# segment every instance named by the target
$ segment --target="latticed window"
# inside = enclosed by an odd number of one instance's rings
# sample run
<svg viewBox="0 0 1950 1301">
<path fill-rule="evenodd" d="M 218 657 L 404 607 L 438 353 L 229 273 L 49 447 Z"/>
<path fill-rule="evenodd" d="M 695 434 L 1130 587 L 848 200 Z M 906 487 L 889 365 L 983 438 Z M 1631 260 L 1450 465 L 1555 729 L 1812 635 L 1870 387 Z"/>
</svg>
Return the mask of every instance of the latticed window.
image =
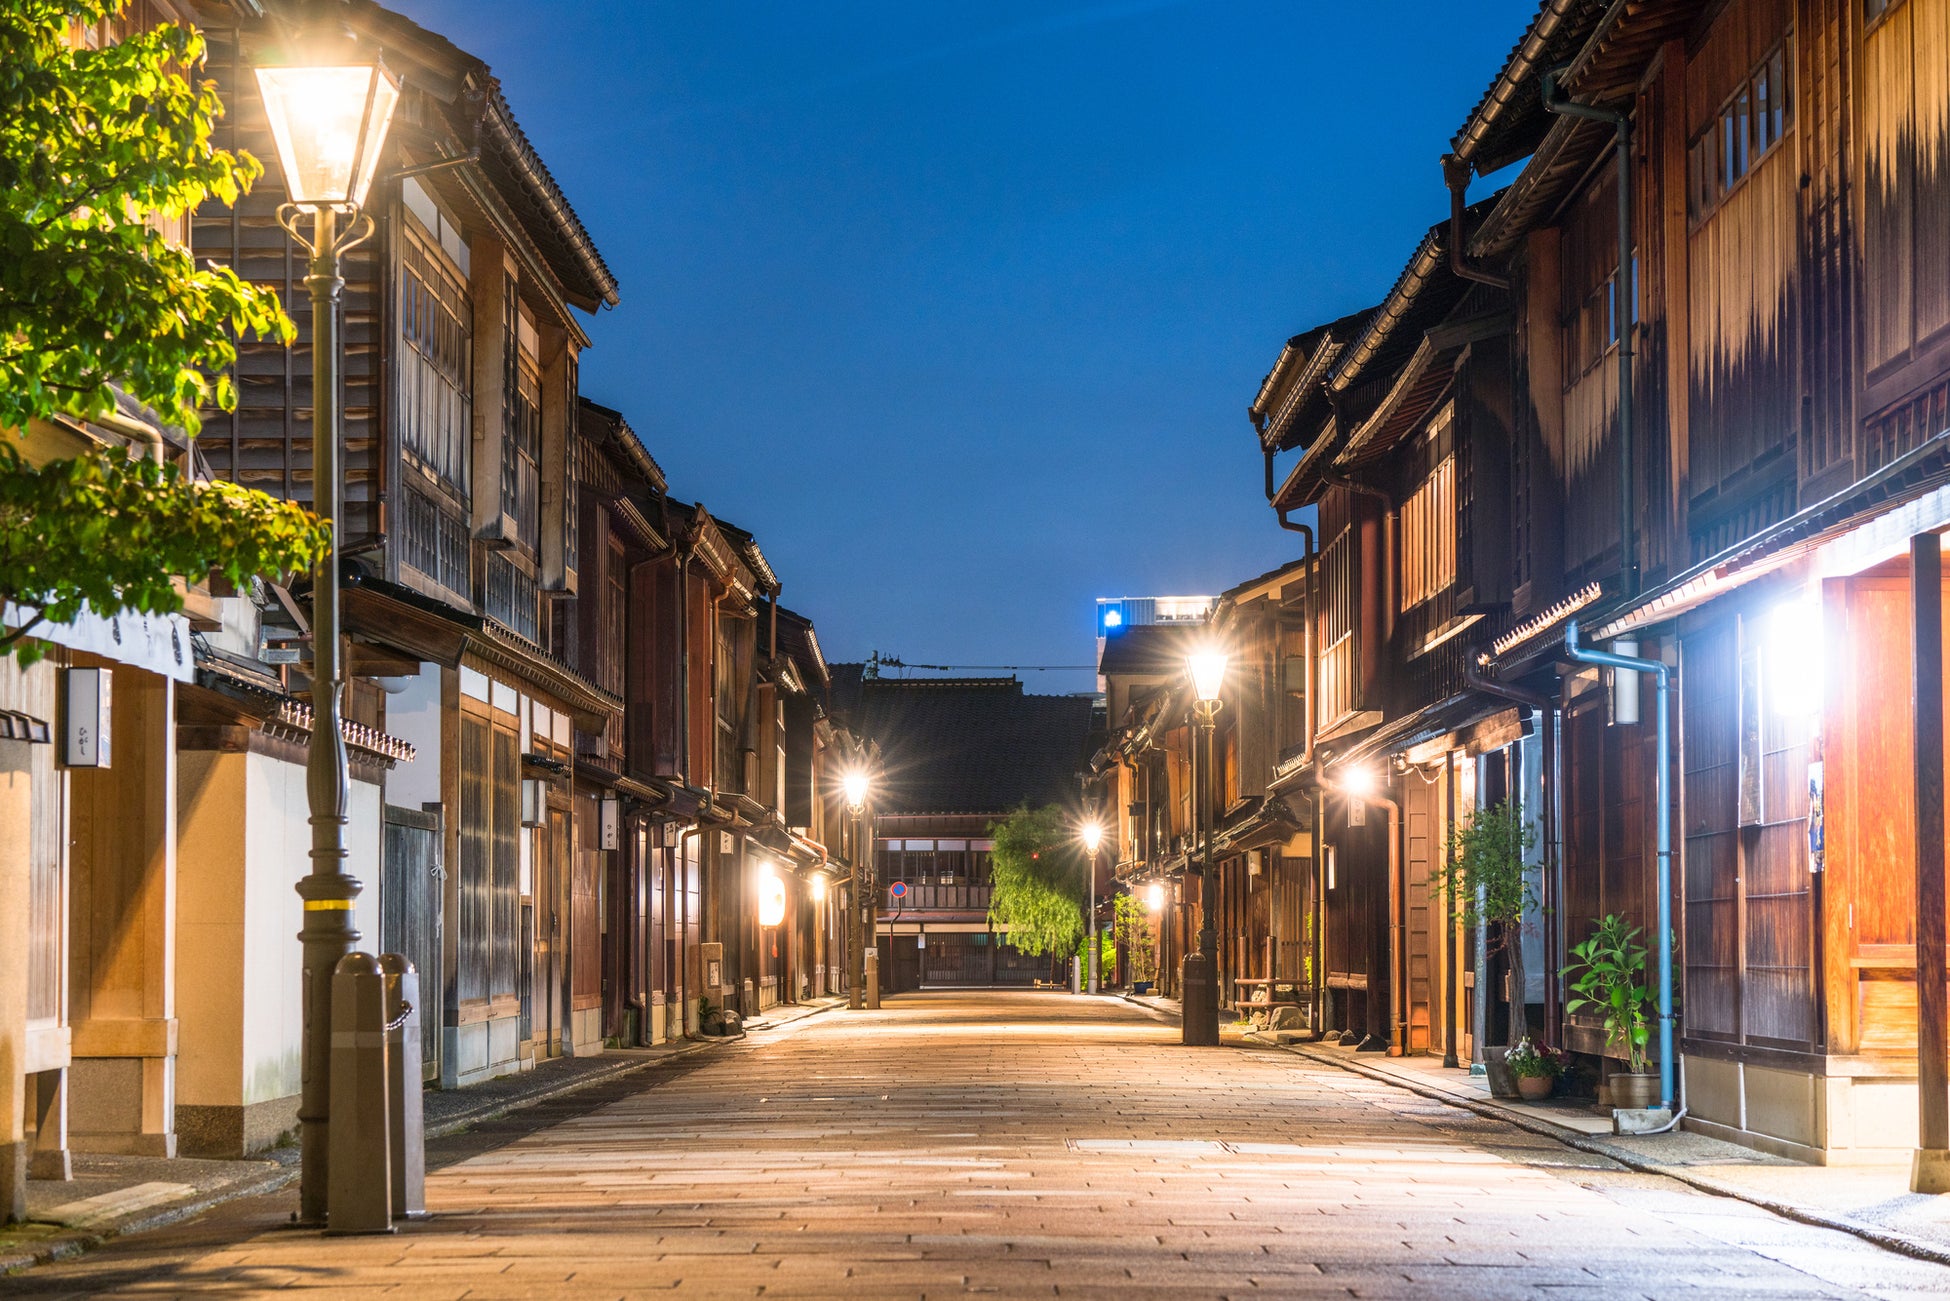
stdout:
<svg viewBox="0 0 1950 1301">
<path fill-rule="evenodd" d="M 405 222 L 398 307 L 404 344 L 401 350 L 399 427 L 404 451 L 461 495 L 468 493 L 471 443 L 471 297 L 460 269 L 415 223 Z"/>
<path fill-rule="evenodd" d="M 509 276 L 506 289 L 507 336 L 503 453 L 501 483 L 502 511 L 514 519 L 519 540 L 532 549 L 540 538 L 540 483 L 539 470 L 542 416 L 537 334 L 532 320 L 520 309 L 515 279 Z"/>
<path fill-rule="evenodd" d="M 520 635 L 540 644 L 540 634 L 537 585 L 535 579 L 520 568 L 506 554 L 496 553 L 488 557 L 486 584 L 486 613 Z"/>
<path fill-rule="evenodd" d="M 1407 612 L 1454 584 L 1456 573 L 1455 529 L 1455 458 L 1449 455 L 1415 490 L 1401 507 L 1401 582 L 1400 611 Z"/>
<path fill-rule="evenodd" d="M 466 598 L 471 591 L 469 565 L 469 538 L 467 526 L 454 512 L 419 490 L 409 486 L 403 493 L 403 519 L 400 542 L 402 562 L 457 595 Z"/>
</svg>

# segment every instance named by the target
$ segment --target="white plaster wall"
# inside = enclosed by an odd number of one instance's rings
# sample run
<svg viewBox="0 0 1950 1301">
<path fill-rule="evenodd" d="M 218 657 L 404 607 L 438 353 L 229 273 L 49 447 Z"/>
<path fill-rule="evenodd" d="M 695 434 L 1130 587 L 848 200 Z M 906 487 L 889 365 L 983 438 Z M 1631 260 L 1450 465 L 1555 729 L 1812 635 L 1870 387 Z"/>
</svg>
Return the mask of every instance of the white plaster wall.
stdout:
<svg viewBox="0 0 1950 1301">
<path fill-rule="evenodd" d="M 376 783 L 354 780 L 351 784 L 347 837 L 350 873 L 364 886 L 355 905 L 354 924 L 361 937 L 356 943 L 359 950 L 376 954 L 381 953 L 381 890 L 384 838 L 383 812 L 384 789 Z"/>
<path fill-rule="evenodd" d="M 419 676 L 403 680 L 408 684 L 402 692 L 386 696 L 386 731 L 416 746 L 416 759 L 399 765 L 387 775 L 386 799 L 395 806 L 416 810 L 440 801 L 441 669 L 437 664 L 423 664 Z"/>
<path fill-rule="evenodd" d="M 245 1105 L 293 1096 L 300 1091 L 302 950 L 297 937 L 305 917 L 295 884 L 309 871 L 310 827 L 304 766 L 259 754 L 248 754 L 246 782 L 247 816 L 244 831 L 246 866 L 243 930 L 243 1101 Z"/>
</svg>

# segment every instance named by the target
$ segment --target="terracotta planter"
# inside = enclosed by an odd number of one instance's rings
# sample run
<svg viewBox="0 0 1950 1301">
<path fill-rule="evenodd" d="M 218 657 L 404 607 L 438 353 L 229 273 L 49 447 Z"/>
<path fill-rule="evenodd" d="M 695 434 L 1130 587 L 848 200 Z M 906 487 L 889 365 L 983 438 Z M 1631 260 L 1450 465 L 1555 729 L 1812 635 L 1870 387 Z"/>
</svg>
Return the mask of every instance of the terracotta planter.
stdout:
<svg viewBox="0 0 1950 1301">
<path fill-rule="evenodd" d="M 1657 1074 L 1636 1074 L 1619 1072 L 1609 1077 L 1611 1105 L 1619 1109 L 1643 1109 L 1657 1106 L 1660 1100 L 1661 1088 L 1661 1077 Z"/>
<path fill-rule="evenodd" d="M 1515 1082 L 1519 1093 L 1525 1101 L 1538 1101 L 1550 1097 L 1554 1088 L 1555 1080 L 1548 1076 L 1517 1076 Z"/>
</svg>

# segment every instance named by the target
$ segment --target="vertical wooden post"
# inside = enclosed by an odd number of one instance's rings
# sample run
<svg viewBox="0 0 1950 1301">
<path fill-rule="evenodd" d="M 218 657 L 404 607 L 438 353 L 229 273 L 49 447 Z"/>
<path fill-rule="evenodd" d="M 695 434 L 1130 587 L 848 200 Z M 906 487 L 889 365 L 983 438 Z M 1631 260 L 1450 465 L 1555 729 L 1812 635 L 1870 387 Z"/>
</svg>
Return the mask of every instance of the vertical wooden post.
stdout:
<svg viewBox="0 0 1950 1301">
<path fill-rule="evenodd" d="M 1950 1027 L 1946 1027 L 1945 838 L 1944 713 L 1940 542 L 1934 532 L 1915 536 L 1911 543 L 1916 871 L 1916 962 L 1918 1005 L 1917 1049 L 1919 1141 L 1912 1168 L 1912 1190 L 1919 1192 L 1950 1192 Z"/>
</svg>

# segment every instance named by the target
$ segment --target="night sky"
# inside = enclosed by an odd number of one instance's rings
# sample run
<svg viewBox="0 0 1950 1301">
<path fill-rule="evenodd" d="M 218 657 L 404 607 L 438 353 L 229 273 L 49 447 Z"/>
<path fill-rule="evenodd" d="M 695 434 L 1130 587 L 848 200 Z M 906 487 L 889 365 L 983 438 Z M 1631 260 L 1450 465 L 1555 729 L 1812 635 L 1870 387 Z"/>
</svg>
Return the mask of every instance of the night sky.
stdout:
<svg viewBox="0 0 1950 1301">
<path fill-rule="evenodd" d="M 621 306 L 588 323 L 584 393 L 624 411 L 668 472 L 673 493 L 753 532 L 785 584 L 783 602 L 813 617 L 830 659 L 858 659 L 875 649 L 915 663 L 1085 665 L 1094 657 L 1092 601 L 1099 596 L 1216 592 L 1299 554 L 1263 503 L 1260 461 L 1244 411 L 1288 335 L 1379 299 L 1447 201 L 1437 159 L 1535 10 L 1534 0 L 1336 6 L 1295 0 L 1188 3 L 642 3 L 638 0 L 391 0 L 395 7 L 492 64 L 525 127 L 621 282 Z M 1089 690 L 1090 672 L 1028 672 L 1030 691 Z"/>
</svg>

